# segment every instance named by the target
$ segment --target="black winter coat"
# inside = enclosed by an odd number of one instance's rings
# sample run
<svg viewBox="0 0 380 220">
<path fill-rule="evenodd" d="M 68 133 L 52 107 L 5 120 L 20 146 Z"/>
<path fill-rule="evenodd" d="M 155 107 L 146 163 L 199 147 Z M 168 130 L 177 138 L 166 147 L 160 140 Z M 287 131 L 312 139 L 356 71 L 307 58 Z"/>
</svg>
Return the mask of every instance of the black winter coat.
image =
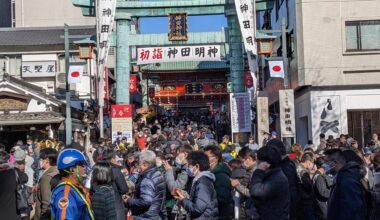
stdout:
<svg viewBox="0 0 380 220">
<path fill-rule="evenodd" d="M 190 199 L 185 199 L 183 202 L 184 208 L 190 216 L 192 220 L 218 220 L 219 218 L 218 204 L 216 192 L 214 188 L 214 176 L 210 173 L 206 173 L 195 181 L 191 189 L 190 195 Z"/>
<path fill-rule="evenodd" d="M 298 176 L 295 163 L 291 161 L 289 157 L 285 157 L 280 163 L 280 166 L 283 172 L 287 178 L 289 186 L 290 197 L 290 201 L 289 212 L 290 219 L 301 220 L 303 220 L 303 207 L 301 195 L 301 189 L 300 180 Z"/>
<path fill-rule="evenodd" d="M 122 195 L 128 193 L 128 187 L 125 180 L 124 176 L 121 171 L 120 167 L 117 166 L 113 164 L 111 164 L 111 168 L 114 180 L 112 184 L 112 188 L 114 189 L 115 200 L 115 204 L 117 215 L 117 220 L 125 220 L 125 208 L 124 203 L 122 199 Z M 93 194 L 94 190 L 98 186 L 94 183 L 92 183 L 91 186 L 91 194 Z"/>
<path fill-rule="evenodd" d="M 363 170 L 361 166 L 355 162 L 349 162 L 344 165 L 336 175 L 334 185 L 333 185 L 328 203 L 328 210 L 327 219 L 330 220 L 344 219 L 357 220 L 362 220 L 366 219 L 367 209 L 365 198 L 365 191 L 360 181 L 364 176 Z"/>
<path fill-rule="evenodd" d="M 253 219 L 264 220 L 288 220 L 290 198 L 288 185 L 288 181 L 280 167 L 274 168 L 267 173 L 262 170 L 258 169 L 255 170 L 252 177 L 250 193 L 253 198 L 255 207 L 257 213 L 253 217 Z"/>
<path fill-rule="evenodd" d="M 215 166 L 215 167 L 212 171 L 212 172 L 215 176 L 215 182 L 214 184 L 217 195 L 218 204 L 219 212 L 219 220 L 230 220 L 234 218 L 234 203 L 232 195 L 232 192 L 233 188 L 232 188 L 230 180 L 231 172 L 230 168 L 224 163 L 220 163 Z"/>
<path fill-rule="evenodd" d="M 16 194 L 16 180 L 15 169 L 5 169 L 2 171 L 0 171 L 0 205 L 0 214 L 1 212 L 0 218 L 1 220 L 5 220 L 9 219 L 16 220 L 20 219 L 19 214 L 18 216 L 16 201 L 17 203 Z M 21 180 L 21 172 L 18 173 L 20 178 Z"/>
<path fill-rule="evenodd" d="M 153 220 L 161 219 L 164 214 L 165 205 L 164 203 L 166 195 L 166 186 L 164 178 L 158 168 L 154 166 L 145 171 L 141 173 L 136 183 L 136 190 L 134 198 L 128 199 L 127 203 L 133 214 L 131 215 Z"/>
</svg>

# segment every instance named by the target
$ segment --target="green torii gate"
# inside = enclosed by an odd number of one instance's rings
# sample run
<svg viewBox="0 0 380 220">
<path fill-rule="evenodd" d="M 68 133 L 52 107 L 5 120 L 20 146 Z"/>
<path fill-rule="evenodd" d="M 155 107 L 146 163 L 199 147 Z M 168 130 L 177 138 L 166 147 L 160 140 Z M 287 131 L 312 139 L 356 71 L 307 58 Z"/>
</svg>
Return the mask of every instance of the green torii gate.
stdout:
<svg viewBox="0 0 380 220">
<path fill-rule="evenodd" d="M 203 44 L 211 43 L 218 44 L 228 44 L 228 53 L 224 49 L 225 56 L 230 62 L 230 72 L 233 92 L 245 92 L 243 72 L 244 68 L 243 62 L 242 37 L 236 12 L 234 0 L 168 0 L 146 1 L 133 1 L 117 0 L 116 13 L 115 17 L 116 23 L 116 74 L 117 78 L 116 85 L 116 100 L 117 104 L 130 104 L 129 89 L 130 63 L 130 46 L 150 46 L 154 41 L 154 45 L 180 45 Z M 227 33 L 223 32 L 189 33 L 189 41 L 167 41 L 167 34 L 151 34 L 147 35 L 130 33 L 130 22 L 132 17 L 159 17 L 168 16 L 169 13 L 180 13 L 186 12 L 190 15 L 213 15 L 222 14 L 226 15 L 228 24 L 228 29 Z M 88 16 L 95 16 L 94 3 L 95 0 L 71 0 L 74 5 L 81 8 L 83 15 Z M 274 0 L 256 0 L 256 10 L 260 11 L 273 8 Z"/>
</svg>

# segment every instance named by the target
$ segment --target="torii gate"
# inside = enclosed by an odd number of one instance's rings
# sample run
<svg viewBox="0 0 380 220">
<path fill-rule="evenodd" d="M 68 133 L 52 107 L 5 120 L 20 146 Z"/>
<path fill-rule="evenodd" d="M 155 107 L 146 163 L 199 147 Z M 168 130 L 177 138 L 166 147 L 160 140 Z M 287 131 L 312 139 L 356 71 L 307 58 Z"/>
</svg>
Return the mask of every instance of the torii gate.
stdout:
<svg viewBox="0 0 380 220">
<path fill-rule="evenodd" d="M 157 45 L 192 45 L 213 43 L 214 44 L 227 45 L 228 51 L 224 50 L 225 56 L 229 61 L 230 65 L 230 72 L 232 87 L 232 92 L 245 92 L 244 79 L 244 73 L 242 42 L 242 37 L 236 12 L 234 0 L 177 0 L 137 1 L 129 1 L 117 0 L 115 20 L 116 20 L 116 79 L 116 104 L 130 104 L 129 90 L 130 62 L 130 56 L 129 52 L 131 46 L 151 46 L 153 41 Z M 226 15 L 228 24 L 228 29 L 227 33 L 223 32 L 189 33 L 189 41 L 169 41 L 166 34 L 136 34 L 130 33 L 130 22 L 132 17 L 159 17 L 168 16 L 169 13 L 180 13 L 185 11 L 189 15 L 213 15 L 222 14 Z M 94 16 L 94 0 L 71 0 L 76 7 L 81 7 L 83 15 L 88 16 Z M 274 0 L 256 0 L 256 10 L 261 11 L 273 8 Z"/>
</svg>

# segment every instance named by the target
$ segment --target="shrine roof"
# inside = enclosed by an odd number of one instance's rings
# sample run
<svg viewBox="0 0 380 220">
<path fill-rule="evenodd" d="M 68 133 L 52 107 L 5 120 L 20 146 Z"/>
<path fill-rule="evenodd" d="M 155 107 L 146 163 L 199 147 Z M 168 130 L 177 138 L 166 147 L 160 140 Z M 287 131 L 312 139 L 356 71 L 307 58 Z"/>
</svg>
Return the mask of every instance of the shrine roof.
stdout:
<svg viewBox="0 0 380 220">
<path fill-rule="evenodd" d="M 42 112 L 30 113 L 22 112 L 24 113 L 8 114 L 0 114 L 0 124 L 1 126 L 14 125 L 37 124 L 59 123 L 65 120 L 65 118 L 62 114 L 55 112 Z"/>
<path fill-rule="evenodd" d="M 154 64 L 150 64 L 142 67 L 142 70 L 147 72 L 152 71 L 158 71 L 156 72 L 165 71 L 193 71 L 210 70 L 214 70 L 229 69 L 229 64 L 228 66 L 227 62 L 221 61 L 187 61 L 185 62 L 171 62 L 161 63 L 158 65 Z"/>
<path fill-rule="evenodd" d="M 64 44 L 64 39 L 60 37 L 64 35 L 64 27 L 36 27 L 32 28 L 0 28 L 0 46 L 22 46 L 55 45 L 59 45 Z M 96 30 L 95 26 L 70 26 L 69 33 L 71 35 L 96 35 Z M 71 43 L 79 39 L 70 39 L 70 43 Z"/>
</svg>

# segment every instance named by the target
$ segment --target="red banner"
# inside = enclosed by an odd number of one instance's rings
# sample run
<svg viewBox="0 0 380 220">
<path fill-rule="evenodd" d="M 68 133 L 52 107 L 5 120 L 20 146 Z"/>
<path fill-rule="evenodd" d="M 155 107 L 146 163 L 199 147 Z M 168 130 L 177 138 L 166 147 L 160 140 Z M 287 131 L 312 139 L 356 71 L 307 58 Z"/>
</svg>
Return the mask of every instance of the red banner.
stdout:
<svg viewBox="0 0 380 220">
<path fill-rule="evenodd" d="M 245 71 L 244 76 L 245 80 L 245 84 L 246 88 L 251 88 L 253 85 L 253 79 L 251 74 L 250 71 Z"/>
<path fill-rule="evenodd" d="M 112 118 L 131 118 L 132 116 L 132 105 L 112 105 L 111 108 Z"/>
<path fill-rule="evenodd" d="M 130 78 L 129 85 L 129 89 L 130 93 L 133 93 L 137 91 L 137 76 L 135 75 L 131 75 Z"/>
</svg>

